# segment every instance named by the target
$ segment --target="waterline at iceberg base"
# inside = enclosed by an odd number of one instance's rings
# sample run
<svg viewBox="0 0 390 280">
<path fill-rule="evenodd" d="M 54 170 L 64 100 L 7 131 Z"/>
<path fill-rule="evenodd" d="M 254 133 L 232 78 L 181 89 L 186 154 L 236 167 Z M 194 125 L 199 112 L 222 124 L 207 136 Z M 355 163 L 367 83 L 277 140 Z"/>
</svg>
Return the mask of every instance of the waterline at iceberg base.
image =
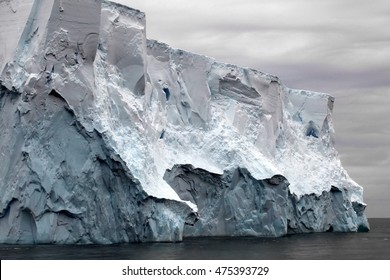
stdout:
<svg viewBox="0 0 390 280">
<path fill-rule="evenodd" d="M 337 231 L 342 232 L 368 231 L 369 226 L 364 213 L 363 189 L 351 179 L 343 168 L 334 147 L 334 131 L 332 121 L 333 97 L 327 94 L 287 88 L 277 77 L 255 70 L 222 63 L 208 57 L 173 48 L 157 41 L 146 39 L 144 13 L 109 1 L 87 0 L 11 1 L 0 2 L 0 15 L 3 23 L 0 27 L 0 200 L 0 242 L 19 244 L 48 243 L 71 244 L 165 241 L 179 241 L 188 236 L 281 236 L 290 233 Z"/>
</svg>

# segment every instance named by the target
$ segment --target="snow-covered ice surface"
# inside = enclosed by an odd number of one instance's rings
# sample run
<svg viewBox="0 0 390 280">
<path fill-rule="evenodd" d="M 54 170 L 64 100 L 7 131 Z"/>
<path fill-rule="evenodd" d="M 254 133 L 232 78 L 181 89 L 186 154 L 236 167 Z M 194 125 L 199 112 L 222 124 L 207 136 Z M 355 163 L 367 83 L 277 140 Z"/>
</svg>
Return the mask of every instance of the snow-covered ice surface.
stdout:
<svg viewBox="0 0 390 280">
<path fill-rule="evenodd" d="M 329 231 L 356 231 L 368 229 L 362 187 L 353 181 L 342 167 L 333 143 L 334 133 L 331 117 L 334 99 L 327 94 L 286 88 L 277 77 L 254 70 L 218 62 L 211 58 L 176 49 L 157 41 L 146 39 L 145 16 L 142 12 L 108 1 L 89 0 L 76 2 L 68 0 L 28 1 L 0 1 L 0 74 L 1 85 L 0 104 L 1 152 L 0 189 L 0 241 L 15 243 L 108 243 L 138 241 L 168 241 L 181 240 L 185 236 L 233 235 L 280 236 L 290 232 Z"/>
</svg>

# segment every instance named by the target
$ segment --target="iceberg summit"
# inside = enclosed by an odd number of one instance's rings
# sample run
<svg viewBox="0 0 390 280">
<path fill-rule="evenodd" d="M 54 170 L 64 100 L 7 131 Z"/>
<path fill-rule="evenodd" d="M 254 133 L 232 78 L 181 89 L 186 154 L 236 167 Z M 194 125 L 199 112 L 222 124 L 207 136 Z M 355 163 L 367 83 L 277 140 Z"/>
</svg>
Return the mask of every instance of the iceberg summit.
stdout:
<svg viewBox="0 0 390 280">
<path fill-rule="evenodd" d="M 364 211 L 363 189 L 351 179 L 343 168 L 334 147 L 334 131 L 332 121 L 333 97 L 323 93 L 288 88 L 277 77 L 255 70 L 219 62 L 211 58 L 172 48 L 166 44 L 146 38 L 144 13 L 110 1 L 88 0 L 81 1 L 61 0 L 1 0 L 0 9 L 0 243 L 28 244 L 41 243 L 75 244 L 162 241 L 179 241 L 186 237 L 213 236 L 242 236 L 277 237 L 292 233 L 319 232 L 350 232 L 367 231 L 369 227 Z"/>
</svg>

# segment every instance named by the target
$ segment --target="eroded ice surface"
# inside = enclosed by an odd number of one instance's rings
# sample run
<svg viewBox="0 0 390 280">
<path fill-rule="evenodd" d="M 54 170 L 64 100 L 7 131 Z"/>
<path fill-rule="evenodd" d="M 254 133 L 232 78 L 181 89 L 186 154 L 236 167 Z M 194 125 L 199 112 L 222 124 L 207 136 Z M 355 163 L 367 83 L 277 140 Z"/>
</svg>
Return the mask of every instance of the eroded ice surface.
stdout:
<svg viewBox="0 0 390 280">
<path fill-rule="evenodd" d="M 136 241 L 175 241 L 187 236 L 234 235 L 279 236 L 291 232 L 330 231 L 358 231 L 367 229 L 361 186 L 351 180 L 341 164 L 334 146 L 334 131 L 331 117 L 334 99 L 327 94 L 287 88 L 277 77 L 255 70 L 222 63 L 208 57 L 176 49 L 157 41 L 146 39 L 145 16 L 142 12 L 108 1 L 89 0 L 76 2 L 68 0 L 28 1 L 0 0 L 0 77 L 1 83 L 0 106 L 0 127 L 2 134 L 0 145 L 0 241 L 15 243 L 110 243 Z"/>
</svg>

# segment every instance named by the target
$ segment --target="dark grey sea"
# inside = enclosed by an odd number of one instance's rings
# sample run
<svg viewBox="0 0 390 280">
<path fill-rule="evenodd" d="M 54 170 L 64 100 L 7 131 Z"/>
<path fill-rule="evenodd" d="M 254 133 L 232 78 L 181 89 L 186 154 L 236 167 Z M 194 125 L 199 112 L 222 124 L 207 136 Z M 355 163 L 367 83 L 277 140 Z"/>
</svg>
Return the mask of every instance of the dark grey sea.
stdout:
<svg viewBox="0 0 390 280">
<path fill-rule="evenodd" d="M 290 235 L 279 238 L 191 238 L 179 243 L 155 243 L 104 245 L 8 245 L 0 245 L 0 259 L 49 259 L 64 260 L 72 259 L 76 260 L 87 259 L 95 260 L 102 259 L 108 259 L 129 260 L 133 259 L 142 260 L 147 259 L 170 260 L 186 260 L 195 259 L 199 260 L 226 259 L 255 259 L 278 260 L 290 259 L 307 260 L 318 259 L 322 260 L 351 259 L 361 259 L 365 260 L 378 259 L 390 260 L 390 219 L 369 219 L 371 231 L 366 233 L 317 233 Z"/>
</svg>

